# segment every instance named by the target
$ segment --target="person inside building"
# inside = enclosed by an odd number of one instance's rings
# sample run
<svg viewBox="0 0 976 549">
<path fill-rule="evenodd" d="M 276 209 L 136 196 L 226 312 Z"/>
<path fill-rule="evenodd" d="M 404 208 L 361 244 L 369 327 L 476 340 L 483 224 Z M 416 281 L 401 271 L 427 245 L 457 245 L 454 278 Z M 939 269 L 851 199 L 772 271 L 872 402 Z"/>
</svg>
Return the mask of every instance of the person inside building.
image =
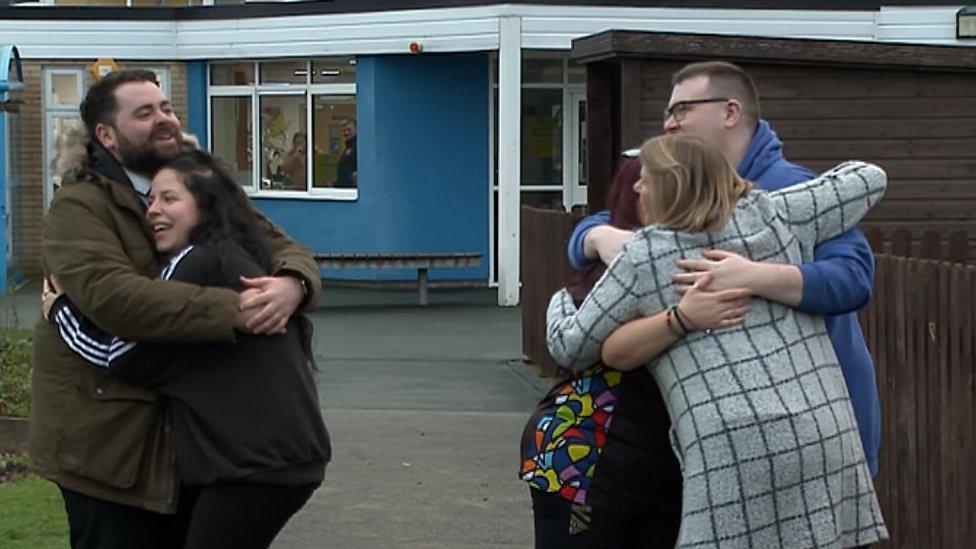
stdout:
<svg viewBox="0 0 976 549">
<path fill-rule="evenodd" d="M 283 188 L 294 190 L 306 190 L 307 186 L 307 135 L 303 132 L 297 132 L 293 135 L 291 148 L 284 155 L 280 169 L 284 175 Z"/>
<path fill-rule="evenodd" d="M 358 185 L 357 131 L 356 119 L 349 119 L 344 122 L 342 126 L 342 134 L 344 142 L 344 146 L 337 164 L 337 176 L 336 187 L 352 188 Z"/>
</svg>

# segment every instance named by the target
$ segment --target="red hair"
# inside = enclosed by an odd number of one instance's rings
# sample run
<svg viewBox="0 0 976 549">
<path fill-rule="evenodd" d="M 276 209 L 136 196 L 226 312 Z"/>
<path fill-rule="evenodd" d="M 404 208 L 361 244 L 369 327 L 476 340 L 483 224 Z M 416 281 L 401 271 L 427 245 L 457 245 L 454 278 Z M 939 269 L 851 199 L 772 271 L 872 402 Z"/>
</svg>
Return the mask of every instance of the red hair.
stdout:
<svg viewBox="0 0 976 549">
<path fill-rule="evenodd" d="M 606 197 L 605 204 L 610 213 L 609 224 L 616 228 L 627 230 L 635 230 L 643 226 L 638 216 L 639 196 L 633 187 L 640 177 L 641 163 L 637 157 L 623 157 L 618 164 L 615 176 Z M 574 274 L 566 286 L 578 308 L 607 267 L 598 259 L 594 264 Z"/>
</svg>

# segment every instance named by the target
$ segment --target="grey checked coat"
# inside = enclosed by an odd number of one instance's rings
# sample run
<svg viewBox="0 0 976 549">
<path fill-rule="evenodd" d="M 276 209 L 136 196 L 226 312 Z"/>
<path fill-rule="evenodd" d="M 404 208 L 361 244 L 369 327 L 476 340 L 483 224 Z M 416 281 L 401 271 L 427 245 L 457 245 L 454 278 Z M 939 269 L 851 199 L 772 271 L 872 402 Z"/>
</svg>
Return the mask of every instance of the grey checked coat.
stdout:
<svg viewBox="0 0 976 549">
<path fill-rule="evenodd" d="M 742 325 L 709 333 L 694 332 L 647 365 L 662 392 L 672 420 L 672 442 L 683 469 L 682 521 L 678 547 L 808 547 L 839 548 L 871 543 L 887 537 L 858 433 L 843 376 L 822 319 L 774 302 L 757 298 Z M 710 248 L 732 251 L 758 261 L 798 264 L 812 259 L 815 245 L 853 227 L 883 195 L 887 177 L 879 167 L 861 162 L 846 162 L 812 181 L 769 193 L 753 190 L 739 201 L 727 226 L 715 232 L 688 234 L 653 225 L 637 232 L 577 310 L 565 289 L 552 297 L 548 312 L 548 346 L 555 359 L 567 368 L 582 369 L 599 360 L 601 344 L 616 327 L 632 319 L 661 312 L 678 300 L 670 280 L 677 258 L 696 258 Z"/>
</svg>

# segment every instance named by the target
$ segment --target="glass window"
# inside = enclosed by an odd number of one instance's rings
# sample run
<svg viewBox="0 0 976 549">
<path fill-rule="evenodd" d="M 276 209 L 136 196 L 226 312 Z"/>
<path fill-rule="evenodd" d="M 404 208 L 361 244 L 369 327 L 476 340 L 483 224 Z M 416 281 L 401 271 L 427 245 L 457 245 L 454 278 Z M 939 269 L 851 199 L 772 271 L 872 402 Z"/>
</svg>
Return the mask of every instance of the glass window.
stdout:
<svg viewBox="0 0 976 549">
<path fill-rule="evenodd" d="M 51 73 L 51 105 L 77 105 L 80 103 L 79 90 L 79 81 L 80 73 L 73 72 L 69 73 Z"/>
<path fill-rule="evenodd" d="M 212 118 L 212 140 L 211 145 L 214 156 L 222 160 L 229 168 L 236 181 L 244 186 L 252 186 L 252 142 L 251 97 L 213 97 L 211 106 Z"/>
<path fill-rule="evenodd" d="M 255 83 L 254 67 L 254 63 L 246 62 L 240 63 L 224 63 L 211 65 L 210 73 L 211 85 L 251 85 Z"/>
<path fill-rule="evenodd" d="M 131 0 L 131 7 L 170 7 L 193 6 L 202 5 L 200 0 Z"/>
<path fill-rule="evenodd" d="M 59 115 L 49 117 L 51 137 L 49 141 L 51 149 L 49 152 L 49 158 L 56 159 L 56 151 L 62 150 L 62 143 L 68 136 L 70 130 L 83 128 L 83 124 L 79 115 Z M 52 180 L 55 191 L 59 187 L 61 182 L 59 176 L 53 175 Z"/>
<path fill-rule="evenodd" d="M 260 82 L 262 85 L 275 84 L 306 84 L 308 74 L 307 62 L 304 60 L 285 60 L 287 61 L 263 62 L 259 63 L 260 77 Z"/>
<path fill-rule="evenodd" d="M 321 58 L 312 60 L 312 84 L 318 84 L 351 83 L 356 83 L 356 63 L 354 58 L 346 57 L 338 57 L 334 58 Z"/>
<path fill-rule="evenodd" d="M 522 88 L 521 181 L 522 186 L 562 185 L 562 89 L 540 89 Z"/>
<path fill-rule="evenodd" d="M 307 190 L 307 141 L 306 104 L 305 95 L 264 95 L 259 98 L 260 116 L 260 141 L 261 145 L 260 190 Z"/>
<path fill-rule="evenodd" d="M 126 0 L 54 0 L 54 4 L 60 6 L 126 6 Z"/>
<path fill-rule="evenodd" d="M 586 71 L 586 66 L 573 64 L 569 64 L 568 76 L 569 84 L 586 84 L 587 80 Z"/>
<path fill-rule="evenodd" d="M 547 83 L 556 84 L 563 84 L 563 70 L 564 62 L 562 58 L 533 58 L 525 56 L 522 62 L 522 82 L 525 84 L 543 84 Z"/>
<path fill-rule="evenodd" d="M 313 97 L 313 187 L 318 188 L 332 187 L 345 188 L 358 187 L 358 173 L 356 105 L 355 96 L 318 95 Z"/>
</svg>

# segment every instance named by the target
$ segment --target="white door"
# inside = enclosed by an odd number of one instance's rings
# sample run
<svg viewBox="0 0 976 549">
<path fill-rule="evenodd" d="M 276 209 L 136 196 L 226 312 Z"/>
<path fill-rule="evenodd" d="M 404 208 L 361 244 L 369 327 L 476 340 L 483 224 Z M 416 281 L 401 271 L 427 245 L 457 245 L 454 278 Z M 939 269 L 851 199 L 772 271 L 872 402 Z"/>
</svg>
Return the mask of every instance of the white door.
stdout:
<svg viewBox="0 0 976 549">
<path fill-rule="evenodd" d="M 572 211 L 574 206 L 585 205 L 587 201 L 587 193 L 586 144 L 587 136 L 586 103 L 585 89 L 570 88 L 566 90 L 564 110 L 564 164 L 566 168 L 564 174 L 564 190 L 563 194 L 564 206 L 567 211 Z"/>
</svg>

